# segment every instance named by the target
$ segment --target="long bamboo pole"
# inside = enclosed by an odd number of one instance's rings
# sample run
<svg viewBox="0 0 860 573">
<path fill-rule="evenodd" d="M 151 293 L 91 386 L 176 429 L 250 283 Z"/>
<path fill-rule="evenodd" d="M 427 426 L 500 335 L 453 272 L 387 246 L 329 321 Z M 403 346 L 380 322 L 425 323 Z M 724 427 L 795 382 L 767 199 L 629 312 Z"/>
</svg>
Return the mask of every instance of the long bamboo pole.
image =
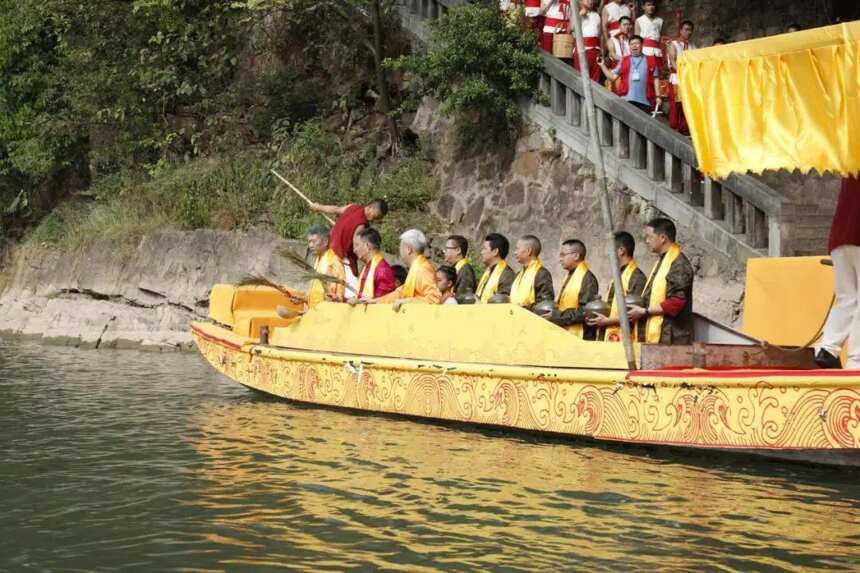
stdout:
<svg viewBox="0 0 860 573">
<path fill-rule="evenodd" d="M 313 202 L 296 187 L 292 183 L 282 176 L 275 170 L 271 168 L 271 172 L 279 179 L 284 183 L 295 193 L 302 199 L 310 206 Z M 325 219 L 331 224 L 334 225 L 335 221 L 326 215 L 322 214 Z"/>
<path fill-rule="evenodd" d="M 595 154 L 595 171 L 600 197 L 602 216 L 607 235 L 607 245 L 614 285 L 615 296 L 626 359 L 630 370 L 637 370 L 625 300 L 625 296 L 615 244 L 614 235 L 615 230 L 606 178 L 603 153 L 597 133 L 596 114 L 583 37 L 580 13 L 580 0 L 571 3 L 571 18 L 575 33 L 576 47 L 583 87 L 589 131 L 589 144 L 594 146 Z"/>
</svg>

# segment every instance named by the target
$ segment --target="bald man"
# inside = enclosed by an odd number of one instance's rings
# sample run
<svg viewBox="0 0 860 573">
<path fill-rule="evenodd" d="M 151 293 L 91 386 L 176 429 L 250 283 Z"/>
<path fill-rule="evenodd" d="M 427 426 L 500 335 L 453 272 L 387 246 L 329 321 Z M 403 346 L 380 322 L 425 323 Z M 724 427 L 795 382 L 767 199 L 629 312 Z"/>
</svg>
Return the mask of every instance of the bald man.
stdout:
<svg viewBox="0 0 860 573">
<path fill-rule="evenodd" d="M 542 246 L 540 241 L 535 235 L 525 235 L 517 241 L 515 249 L 515 257 L 522 269 L 514 280 L 511 290 L 511 303 L 520 305 L 531 310 L 537 302 L 547 301 L 553 301 L 555 297 L 551 273 L 543 266 L 540 256 Z"/>
</svg>

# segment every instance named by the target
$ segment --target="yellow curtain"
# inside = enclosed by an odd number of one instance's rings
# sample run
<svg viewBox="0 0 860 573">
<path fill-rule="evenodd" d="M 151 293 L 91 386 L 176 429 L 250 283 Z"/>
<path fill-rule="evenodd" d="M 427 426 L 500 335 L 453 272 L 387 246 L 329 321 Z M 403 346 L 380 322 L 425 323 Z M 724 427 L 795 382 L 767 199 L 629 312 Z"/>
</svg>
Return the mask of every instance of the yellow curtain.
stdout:
<svg viewBox="0 0 860 573">
<path fill-rule="evenodd" d="M 766 169 L 800 169 L 803 173 L 813 169 L 847 175 L 860 172 L 860 20 L 849 23 L 686 52 L 679 61 L 681 96 L 701 171 L 714 178 L 723 178 L 731 173 L 760 172 Z"/>
</svg>

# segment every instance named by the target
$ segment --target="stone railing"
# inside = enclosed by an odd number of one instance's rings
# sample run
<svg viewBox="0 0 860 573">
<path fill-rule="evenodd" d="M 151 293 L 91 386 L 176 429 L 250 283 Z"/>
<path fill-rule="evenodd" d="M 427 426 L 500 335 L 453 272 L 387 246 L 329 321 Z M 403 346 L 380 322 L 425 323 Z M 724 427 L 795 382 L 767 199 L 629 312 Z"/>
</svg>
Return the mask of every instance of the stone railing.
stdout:
<svg viewBox="0 0 860 573">
<path fill-rule="evenodd" d="M 699 170 L 691 140 L 672 130 L 664 121 L 652 118 L 596 83 L 592 83 L 597 116 L 598 139 L 603 152 L 607 176 L 621 183 L 725 254 L 740 260 L 763 255 L 777 256 L 792 254 L 788 246 L 788 225 L 783 221 L 784 207 L 791 207 L 782 195 L 753 177 L 737 174 L 719 182 L 703 176 Z M 545 104 L 532 101 L 524 103 L 529 119 L 574 151 L 592 161 L 596 160 L 596 148 L 590 143 L 580 74 L 567 63 L 544 53 L 544 69 L 541 79 L 541 89 L 546 93 Z M 466 3 L 466 0 L 405 0 L 401 8 L 404 24 L 423 41 L 427 39 L 424 20 L 443 18 L 451 6 Z"/>
</svg>

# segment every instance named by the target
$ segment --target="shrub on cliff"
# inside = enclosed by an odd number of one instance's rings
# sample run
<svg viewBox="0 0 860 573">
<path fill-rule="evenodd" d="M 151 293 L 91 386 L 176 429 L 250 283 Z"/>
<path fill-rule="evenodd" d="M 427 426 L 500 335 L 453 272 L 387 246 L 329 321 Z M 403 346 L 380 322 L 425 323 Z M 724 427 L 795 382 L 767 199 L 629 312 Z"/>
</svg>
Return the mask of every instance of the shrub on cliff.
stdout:
<svg viewBox="0 0 860 573">
<path fill-rule="evenodd" d="M 412 95 L 418 98 L 429 95 L 440 101 L 442 112 L 454 115 L 459 120 L 462 143 L 475 143 L 472 137 L 481 136 L 481 142 L 494 141 L 501 135 L 510 135 L 515 133 L 521 119 L 519 100 L 524 97 L 539 97 L 538 83 L 543 64 L 533 34 L 510 24 L 496 8 L 477 5 L 465 5 L 450 9 L 445 18 L 430 24 L 431 42 L 426 52 L 402 57 L 389 62 L 389 66 L 412 73 Z"/>
</svg>

